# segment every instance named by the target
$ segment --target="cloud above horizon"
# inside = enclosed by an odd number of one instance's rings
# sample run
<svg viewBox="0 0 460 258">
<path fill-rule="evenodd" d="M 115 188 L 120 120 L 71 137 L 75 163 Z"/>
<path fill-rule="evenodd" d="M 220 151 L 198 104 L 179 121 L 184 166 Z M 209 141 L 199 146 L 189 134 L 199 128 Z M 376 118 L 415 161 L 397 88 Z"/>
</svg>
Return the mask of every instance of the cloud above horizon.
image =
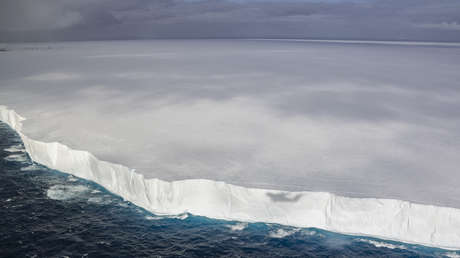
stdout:
<svg viewBox="0 0 460 258">
<path fill-rule="evenodd" d="M 71 40 L 116 39 L 169 38 L 307 38 L 342 39 L 403 40 L 460 41 L 459 27 L 460 21 L 460 2 L 452 0 L 372 0 L 368 1 L 354 0 L 332 0 L 328 1 L 306 0 L 293 0 L 289 1 L 273 0 L 138 0 L 131 1 L 113 0 L 87 0 L 69 1 L 45 0 L 41 1 L 23 0 L 7 0 L 2 2 L 0 13 L 0 41 L 29 40 Z"/>
</svg>

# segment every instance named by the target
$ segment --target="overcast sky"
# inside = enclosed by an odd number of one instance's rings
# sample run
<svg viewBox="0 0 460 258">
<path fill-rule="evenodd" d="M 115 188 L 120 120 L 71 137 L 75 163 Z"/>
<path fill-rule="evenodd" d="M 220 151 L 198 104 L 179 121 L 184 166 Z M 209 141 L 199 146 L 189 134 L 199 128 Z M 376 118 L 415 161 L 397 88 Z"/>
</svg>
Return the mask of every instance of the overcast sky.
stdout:
<svg viewBox="0 0 460 258">
<path fill-rule="evenodd" d="M 294 38 L 392 40 L 452 41 L 460 41 L 460 1 L 456 0 L 280 0 L 102 0 L 2 0 L 0 11 L 0 41 L 82 40 L 103 39 L 174 38 Z"/>
</svg>

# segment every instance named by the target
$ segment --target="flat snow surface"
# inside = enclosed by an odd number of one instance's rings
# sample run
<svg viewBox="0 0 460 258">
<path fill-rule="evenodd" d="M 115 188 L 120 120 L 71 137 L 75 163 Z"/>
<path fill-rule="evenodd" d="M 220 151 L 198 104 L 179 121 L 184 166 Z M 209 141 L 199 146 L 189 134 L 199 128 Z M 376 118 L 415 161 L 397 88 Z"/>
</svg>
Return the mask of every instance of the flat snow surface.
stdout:
<svg viewBox="0 0 460 258">
<path fill-rule="evenodd" d="M 227 40 L 160 41 L 129 41 L 7 45 L 9 51 L 0 53 L 0 102 L 25 117 L 23 133 L 33 139 L 48 142 L 58 141 L 74 149 L 87 150 L 100 159 L 134 168 L 146 177 L 168 180 L 191 179 L 211 179 L 243 186 L 294 191 L 326 191 L 346 196 L 391 198 L 460 208 L 460 86 L 460 46 L 396 45 L 353 43 Z M 287 202 L 282 195 L 272 197 Z"/>
</svg>

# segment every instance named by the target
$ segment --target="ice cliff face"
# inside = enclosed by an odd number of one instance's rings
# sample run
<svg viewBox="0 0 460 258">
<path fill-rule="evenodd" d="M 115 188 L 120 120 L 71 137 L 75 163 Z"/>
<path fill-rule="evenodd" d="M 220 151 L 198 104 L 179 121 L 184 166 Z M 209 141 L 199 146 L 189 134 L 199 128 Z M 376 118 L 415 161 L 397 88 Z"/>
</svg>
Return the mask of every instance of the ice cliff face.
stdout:
<svg viewBox="0 0 460 258">
<path fill-rule="evenodd" d="M 14 111 L 0 105 L 0 119 L 18 132 L 24 143 L 27 152 L 34 161 L 54 169 L 96 182 L 110 191 L 141 207 L 158 214 L 179 214 L 187 212 L 194 214 L 218 219 L 273 223 L 302 227 L 314 227 L 342 233 L 371 236 L 450 249 L 460 249 L 460 209 L 417 204 L 400 200 L 368 198 L 350 198 L 323 192 L 293 192 L 248 188 L 210 180 L 197 179 L 168 182 L 157 179 L 145 179 L 142 175 L 127 167 L 99 160 L 89 152 L 71 149 L 64 145 L 56 142 L 48 143 L 37 141 L 29 138 L 21 132 L 23 118 Z"/>
</svg>

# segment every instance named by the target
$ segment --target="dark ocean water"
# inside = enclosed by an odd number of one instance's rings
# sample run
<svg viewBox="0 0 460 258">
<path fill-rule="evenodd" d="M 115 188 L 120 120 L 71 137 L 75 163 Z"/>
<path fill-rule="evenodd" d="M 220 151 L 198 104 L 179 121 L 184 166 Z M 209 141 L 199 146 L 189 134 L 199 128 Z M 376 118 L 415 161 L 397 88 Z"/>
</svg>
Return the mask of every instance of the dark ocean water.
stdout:
<svg viewBox="0 0 460 258">
<path fill-rule="evenodd" d="M 439 249 L 369 238 L 348 236 L 312 228 L 301 229 L 262 223 L 242 223 L 217 220 L 186 214 L 170 217 L 159 217 L 139 208 L 108 192 L 96 184 L 32 163 L 27 154 L 21 151 L 23 147 L 19 136 L 6 125 L 0 122 L 0 257 L 206 257 L 226 256 L 231 257 L 316 257 L 320 256 L 337 257 L 436 257 L 460 255 L 460 251 L 456 253 Z"/>
</svg>

